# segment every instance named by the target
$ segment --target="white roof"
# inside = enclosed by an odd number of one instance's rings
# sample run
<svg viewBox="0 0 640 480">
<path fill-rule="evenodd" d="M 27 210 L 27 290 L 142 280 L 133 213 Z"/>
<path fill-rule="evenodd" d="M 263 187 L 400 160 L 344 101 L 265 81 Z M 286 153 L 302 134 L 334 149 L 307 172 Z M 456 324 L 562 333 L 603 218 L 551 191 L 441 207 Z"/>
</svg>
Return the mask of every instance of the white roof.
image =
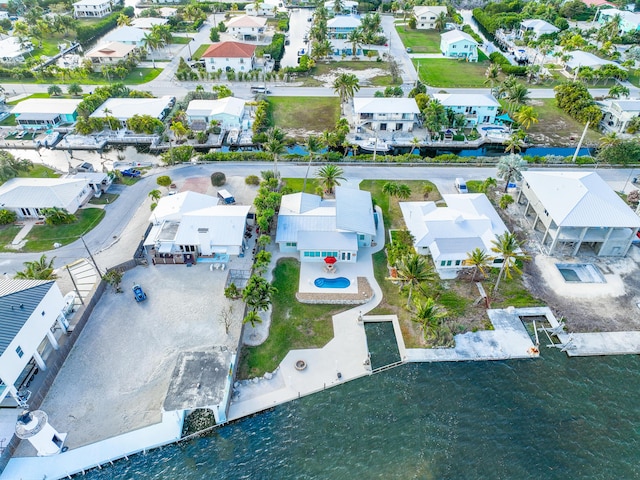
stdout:
<svg viewBox="0 0 640 480">
<path fill-rule="evenodd" d="M 19 39 L 15 37 L 11 36 L 7 36 L 4 38 L 0 39 L 0 56 L 8 58 L 14 58 L 21 55 L 30 49 L 21 47 Z"/>
<path fill-rule="evenodd" d="M 640 218 L 633 211 L 602 179 L 596 172 L 535 172 L 527 171 L 522 173 L 524 180 L 558 226 L 567 227 L 595 227 L 599 228 L 616 227 L 626 227 L 633 228 L 640 227 Z"/>
<path fill-rule="evenodd" d="M 243 15 L 244 16 L 235 17 L 229 20 L 226 25 L 230 28 L 255 27 L 265 27 L 267 20 L 265 17 L 258 17 Z"/>
<path fill-rule="evenodd" d="M 225 98 L 214 100 L 191 100 L 186 111 L 186 115 L 190 117 L 201 116 L 213 116 L 221 114 L 224 114 L 240 118 L 244 115 L 245 100 L 234 97 L 225 97 Z"/>
<path fill-rule="evenodd" d="M 201 243 L 203 233 L 212 247 L 241 246 L 244 238 L 246 218 L 251 206 L 247 205 L 217 205 L 185 213 L 182 217 L 173 243 L 180 245 L 197 245 Z"/>
<path fill-rule="evenodd" d="M 356 114 L 365 113 L 410 113 L 419 114 L 420 111 L 414 98 L 387 98 L 365 97 L 354 97 L 354 110 Z"/>
<path fill-rule="evenodd" d="M 98 46 L 86 53 L 85 52 L 85 57 L 96 58 L 124 58 L 137 47 L 134 45 L 130 45 L 119 42 L 110 42 L 110 43 Z"/>
<path fill-rule="evenodd" d="M 354 8 L 358 6 L 358 2 L 357 1 L 349 0 L 340 0 L 340 4 L 341 4 L 343 9 L 345 10 L 349 10 Z M 332 11 L 335 5 L 335 0 L 328 0 L 324 2 L 324 5 L 327 10 Z"/>
<path fill-rule="evenodd" d="M 468 107 L 500 106 L 500 105 L 493 95 L 487 93 L 485 94 L 462 94 L 454 93 L 452 94 L 447 93 L 443 94 L 433 94 L 432 97 L 440 102 L 444 107 Z"/>
<path fill-rule="evenodd" d="M 68 178 L 13 178 L 4 183 L 0 188 L 0 203 L 4 205 L 8 208 L 34 207 L 39 208 L 47 208 L 54 207 L 65 208 L 74 201 L 87 186 L 89 182 L 86 179 Z"/>
<path fill-rule="evenodd" d="M 103 118 L 107 116 L 105 109 L 110 111 L 109 115 L 121 120 L 125 120 L 130 118 L 137 114 L 141 115 L 146 114 L 156 118 L 160 117 L 164 109 L 167 108 L 172 97 L 170 96 L 165 96 L 158 98 L 111 98 L 107 100 L 90 115 L 90 117 Z"/>
<path fill-rule="evenodd" d="M 428 13 L 433 13 L 436 17 L 443 13 L 447 14 L 447 7 L 443 6 L 413 6 L 413 12 L 416 17 L 419 17 Z"/>
<path fill-rule="evenodd" d="M 140 42 L 144 39 L 146 32 L 140 28 L 138 28 L 131 26 L 123 26 L 114 30 L 108 34 L 102 39 L 101 43 L 120 42 Z"/>
<path fill-rule="evenodd" d="M 521 26 L 527 29 L 532 29 L 537 35 L 558 32 L 559 28 L 556 27 L 548 22 L 544 20 L 538 19 L 529 19 L 521 21 Z"/>
<path fill-rule="evenodd" d="M 624 70 L 627 70 L 623 67 L 622 67 L 614 62 L 598 57 L 591 53 L 577 50 L 567 53 L 571 57 L 566 63 L 566 65 L 573 70 L 573 69 L 581 67 L 586 67 L 597 68 L 603 65 L 609 64 L 613 64 Z"/>
<path fill-rule="evenodd" d="M 13 107 L 12 112 L 14 114 L 24 114 L 28 113 L 47 114 L 72 114 L 76 111 L 77 107 L 82 100 L 80 99 L 27 99 L 22 101 Z"/>
<path fill-rule="evenodd" d="M 461 41 L 466 41 L 478 45 L 478 43 L 467 33 L 460 30 L 455 29 L 441 34 L 441 41 L 444 41 L 450 44 L 455 43 Z"/>
<path fill-rule="evenodd" d="M 628 23 L 633 24 L 640 24 L 640 15 L 636 13 L 626 10 L 621 10 L 614 8 L 609 9 L 605 9 L 600 11 L 600 15 L 603 16 L 611 17 L 619 14 L 621 18 Z"/>
<path fill-rule="evenodd" d="M 158 223 L 166 220 L 179 221 L 182 216 L 187 213 L 209 207 L 218 205 L 218 199 L 212 196 L 190 191 L 187 191 L 163 197 L 159 200 L 157 205 L 151 214 L 149 218 L 150 223 Z"/>
<path fill-rule="evenodd" d="M 428 247 L 435 261 L 441 254 L 455 254 L 459 257 L 463 257 L 474 248 L 480 248 L 489 253 L 496 235 L 500 235 L 508 231 L 505 225 L 487 198 L 484 194 L 452 194 L 442 195 L 447 207 L 437 207 L 434 202 L 400 202 L 400 206 L 407 228 L 414 238 L 415 247 Z"/>
<path fill-rule="evenodd" d="M 376 230 L 373 215 L 373 206 L 370 192 L 363 190 L 338 186 L 335 188 L 336 208 L 336 227 L 339 229 L 353 231 L 363 234 L 376 235 Z"/>
<path fill-rule="evenodd" d="M 351 251 L 358 250 L 358 245 L 357 234 L 350 232 L 325 231 L 321 232 L 311 231 L 299 231 L 297 239 L 297 246 L 299 250 L 349 250 Z"/>
<path fill-rule="evenodd" d="M 334 28 L 357 28 L 361 25 L 361 21 L 359 17 L 348 15 L 338 15 L 327 21 L 327 26 L 329 29 Z"/>
<path fill-rule="evenodd" d="M 164 18 L 146 17 L 140 17 L 132 20 L 131 27 L 139 29 L 150 29 L 156 25 L 164 25 L 168 23 L 168 20 Z"/>
<path fill-rule="evenodd" d="M 99 6 L 108 3 L 110 3 L 110 0 L 81 0 L 72 4 L 74 5 L 72 6 Z"/>
</svg>

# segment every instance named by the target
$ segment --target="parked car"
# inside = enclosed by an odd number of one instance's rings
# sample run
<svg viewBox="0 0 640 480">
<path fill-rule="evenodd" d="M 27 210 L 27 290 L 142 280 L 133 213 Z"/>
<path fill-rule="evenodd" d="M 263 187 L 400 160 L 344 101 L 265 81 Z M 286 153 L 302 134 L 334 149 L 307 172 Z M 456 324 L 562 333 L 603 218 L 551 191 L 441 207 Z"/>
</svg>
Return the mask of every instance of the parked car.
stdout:
<svg viewBox="0 0 640 480">
<path fill-rule="evenodd" d="M 133 169 L 126 169 L 121 171 L 121 174 L 126 177 L 130 177 L 137 178 L 141 176 L 141 172 L 139 170 Z"/>
<path fill-rule="evenodd" d="M 464 193 L 468 193 L 468 189 L 464 180 L 465 179 L 460 178 L 456 178 L 455 181 L 455 187 L 458 192 L 462 194 Z"/>
<path fill-rule="evenodd" d="M 412 53 L 412 49 L 411 47 L 407 47 L 406 50 L 407 53 Z"/>
<path fill-rule="evenodd" d="M 136 301 L 139 302 L 145 301 L 147 297 L 141 286 L 138 284 L 134 284 L 132 288 L 134 295 Z"/>
</svg>

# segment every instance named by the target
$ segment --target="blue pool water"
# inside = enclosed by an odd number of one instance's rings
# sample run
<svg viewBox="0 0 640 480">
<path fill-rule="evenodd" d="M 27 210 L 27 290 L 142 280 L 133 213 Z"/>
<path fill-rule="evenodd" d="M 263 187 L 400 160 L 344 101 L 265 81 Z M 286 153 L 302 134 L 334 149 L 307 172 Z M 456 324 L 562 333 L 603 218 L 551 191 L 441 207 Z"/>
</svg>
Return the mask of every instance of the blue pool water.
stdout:
<svg viewBox="0 0 640 480">
<path fill-rule="evenodd" d="M 494 131 L 492 130 L 501 131 L 505 131 L 507 130 L 503 127 L 481 127 L 482 130 L 487 131 Z"/>
<path fill-rule="evenodd" d="M 350 286 L 350 280 L 345 277 L 329 278 L 324 278 L 320 277 L 322 278 L 318 278 L 314 281 L 314 285 L 319 288 L 346 288 Z"/>
<path fill-rule="evenodd" d="M 228 263 L 229 261 L 229 255 L 227 254 L 216 254 L 212 257 L 198 257 L 197 262 L 200 263 Z"/>
</svg>

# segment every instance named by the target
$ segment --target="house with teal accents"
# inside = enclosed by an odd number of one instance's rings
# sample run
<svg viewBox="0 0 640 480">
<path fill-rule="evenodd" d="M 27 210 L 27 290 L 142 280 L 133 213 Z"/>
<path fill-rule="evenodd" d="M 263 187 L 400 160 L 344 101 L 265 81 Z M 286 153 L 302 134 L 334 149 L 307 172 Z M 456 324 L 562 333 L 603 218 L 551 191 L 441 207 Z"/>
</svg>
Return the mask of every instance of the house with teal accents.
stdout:
<svg viewBox="0 0 640 480">
<path fill-rule="evenodd" d="M 640 30 L 640 14 L 625 10 L 621 10 L 614 8 L 609 9 L 604 9 L 600 10 L 598 18 L 598 23 L 602 25 L 608 22 L 618 15 L 620 19 L 619 28 L 619 34 L 631 33 Z"/>
<path fill-rule="evenodd" d="M 465 126 L 476 126 L 479 124 L 492 124 L 496 123 L 496 117 L 500 108 L 500 104 L 492 94 L 460 94 L 438 93 L 431 96 L 440 102 L 446 109 L 456 115 L 464 115 L 465 121 Z"/>
<path fill-rule="evenodd" d="M 346 39 L 350 33 L 360 27 L 361 23 L 361 17 L 349 15 L 338 15 L 328 21 L 327 26 L 328 34 L 330 39 Z"/>
<path fill-rule="evenodd" d="M 441 39 L 440 48 L 443 55 L 449 58 L 461 58 L 471 62 L 478 62 L 478 43 L 468 34 L 459 30 L 452 30 L 441 34 Z"/>
<path fill-rule="evenodd" d="M 376 234 L 376 221 L 370 192 L 346 187 L 335 187 L 335 199 L 325 199 L 318 195 L 299 193 L 283 195 L 278 218 L 276 241 L 281 252 L 299 253 L 301 262 L 323 262 L 326 257 L 335 257 L 338 262 L 356 263 L 359 247 L 370 247 Z"/>
<path fill-rule="evenodd" d="M 11 112 L 15 115 L 16 123 L 24 129 L 46 129 L 54 127 L 64 124 L 71 124 L 75 123 L 77 116 L 77 107 L 82 100 L 80 99 L 26 99 L 17 104 Z"/>
</svg>

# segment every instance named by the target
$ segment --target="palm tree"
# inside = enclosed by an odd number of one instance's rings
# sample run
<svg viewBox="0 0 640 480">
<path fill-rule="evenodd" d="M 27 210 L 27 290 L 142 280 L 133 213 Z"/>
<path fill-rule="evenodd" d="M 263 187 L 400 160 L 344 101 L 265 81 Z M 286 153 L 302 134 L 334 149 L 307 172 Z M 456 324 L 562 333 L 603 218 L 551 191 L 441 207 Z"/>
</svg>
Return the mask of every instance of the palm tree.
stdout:
<svg viewBox="0 0 640 480">
<path fill-rule="evenodd" d="M 68 86 L 67 90 L 70 95 L 75 96 L 79 96 L 83 91 L 82 87 L 77 83 L 72 83 Z"/>
<path fill-rule="evenodd" d="M 412 148 L 410 153 L 411 153 L 412 156 L 417 149 L 418 151 L 418 153 L 416 154 L 420 155 L 420 141 L 417 137 L 413 137 L 410 143 L 411 143 Z"/>
<path fill-rule="evenodd" d="M 274 164 L 274 174 L 277 179 L 278 176 L 278 170 L 277 163 L 279 155 L 285 151 L 285 134 L 280 128 L 276 127 L 272 127 L 267 133 L 267 142 L 264 147 L 265 150 L 273 156 Z"/>
<path fill-rule="evenodd" d="M 316 178 L 319 180 L 320 184 L 328 194 L 332 194 L 335 186 L 340 186 L 340 180 L 347 180 L 342 176 L 344 172 L 342 168 L 336 165 L 332 164 L 328 164 L 321 168 L 316 171 Z"/>
<path fill-rule="evenodd" d="M 399 260 L 396 266 L 399 280 L 401 280 L 403 287 L 409 285 L 409 291 L 407 303 L 407 308 L 411 304 L 411 300 L 413 289 L 425 282 L 430 282 L 434 280 L 436 275 L 433 269 L 424 257 L 416 253 L 406 255 Z"/>
<path fill-rule="evenodd" d="M 489 191 L 490 187 L 497 187 L 497 180 L 491 177 L 487 177 L 483 182 L 480 187 L 480 192 L 485 194 Z"/>
<path fill-rule="evenodd" d="M 22 263 L 26 267 L 24 271 L 17 272 L 14 278 L 17 279 L 46 280 L 52 280 L 56 278 L 56 276 L 53 272 L 53 265 L 55 257 L 48 261 L 47 260 L 46 255 L 43 254 L 39 260 L 29 261 Z"/>
<path fill-rule="evenodd" d="M 247 323 L 251 324 L 251 326 L 255 328 L 256 324 L 262 323 L 262 320 L 260 316 L 257 311 L 253 310 L 250 310 L 244 318 L 242 323 Z"/>
<path fill-rule="evenodd" d="M 309 155 L 309 159 L 304 179 L 302 192 L 306 191 L 307 178 L 309 173 L 310 165 L 316 153 L 321 150 L 321 143 L 318 137 L 314 135 L 310 135 L 307 139 L 306 143 L 306 147 Z"/>
<path fill-rule="evenodd" d="M 162 197 L 162 193 L 157 189 L 152 189 L 148 194 L 148 195 L 152 200 L 152 201 L 156 202 Z"/>
<path fill-rule="evenodd" d="M 528 259 L 527 255 L 522 251 L 521 246 L 514 233 L 506 232 L 504 234 L 497 236 L 495 240 L 492 240 L 493 246 L 491 250 L 498 255 L 495 257 L 503 259 L 502 264 L 494 289 L 494 295 L 497 291 L 500 282 L 503 277 L 512 278 L 511 271 L 512 269 L 518 273 L 521 273 L 521 269 L 517 265 L 517 261 L 524 261 Z"/>
<path fill-rule="evenodd" d="M 391 203 L 391 197 L 396 195 L 398 191 L 398 185 L 396 182 L 392 182 L 388 181 L 383 184 L 382 189 L 382 193 L 387 194 L 389 198 L 388 201 L 388 211 L 389 211 Z"/>
<path fill-rule="evenodd" d="M 516 131 L 510 135 L 510 137 L 503 141 L 503 145 L 505 145 L 505 152 L 509 152 L 510 154 L 514 154 L 517 149 L 518 153 L 522 148 L 524 146 L 523 137 L 524 136 L 522 131 Z"/>
<path fill-rule="evenodd" d="M 442 319 L 446 318 L 447 314 L 446 310 L 437 304 L 433 298 L 429 297 L 423 302 L 417 301 L 414 303 L 415 311 L 412 317 L 412 321 L 420 324 L 423 330 L 424 339 L 428 340 L 436 337 L 438 329 L 442 326 Z"/>
<path fill-rule="evenodd" d="M 620 98 L 620 96 L 622 96 L 629 97 L 630 93 L 629 88 L 623 85 L 617 84 L 613 86 L 612 86 L 609 91 L 607 96 L 611 98 Z"/>
<path fill-rule="evenodd" d="M 400 199 L 406 200 L 407 199 L 411 196 L 411 188 L 406 184 L 399 184 L 395 196 Z"/>
<path fill-rule="evenodd" d="M 252 275 L 243 290 L 243 299 L 247 305 L 253 310 L 258 311 L 267 311 L 271 303 L 272 297 L 279 291 L 267 280 L 265 278 L 258 275 Z"/>
<path fill-rule="evenodd" d="M 333 86 L 334 90 L 339 96 L 342 103 L 346 103 L 354 97 L 355 93 L 360 90 L 359 80 L 355 74 L 343 73 L 335 79 Z"/>
<path fill-rule="evenodd" d="M 531 125 L 538 122 L 538 114 L 532 106 L 523 106 L 515 113 L 514 117 L 516 121 L 526 129 L 529 129 Z"/>
<path fill-rule="evenodd" d="M 155 56 L 153 53 L 158 47 L 159 49 L 161 45 L 161 41 L 157 35 L 151 32 L 145 32 L 142 41 L 142 43 L 145 49 L 150 52 L 152 61 L 152 65 L 154 69 L 156 68 L 155 61 Z"/>
<path fill-rule="evenodd" d="M 466 264 L 474 267 L 474 270 L 471 281 L 475 281 L 478 270 L 484 277 L 486 270 L 490 265 L 493 259 L 484 249 L 478 247 L 473 250 L 467 254 Z"/>
<path fill-rule="evenodd" d="M 48 87 L 47 91 L 50 96 L 60 96 L 62 93 L 62 88 L 57 85 L 52 85 Z"/>
<path fill-rule="evenodd" d="M 441 32 L 445 30 L 447 21 L 448 20 L 447 15 L 443 12 L 437 16 L 434 25 L 437 30 Z"/>
<path fill-rule="evenodd" d="M 623 140 L 618 136 L 616 132 L 611 132 L 599 138 L 599 145 L 600 149 L 604 149 L 615 146 L 619 145 Z"/>
<path fill-rule="evenodd" d="M 118 27 L 127 26 L 131 25 L 131 18 L 125 14 L 121 13 L 117 18 L 117 25 Z"/>
<path fill-rule="evenodd" d="M 497 165 L 497 176 L 505 181 L 505 191 L 506 193 L 511 178 L 519 182 L 522 178 L 522 171 L 527 170 L 527 162 L 519 155 L 510 154 L 510 155 L 501 157 Z"/>
<path fill-rule="evenodd" d="M 512 110 L 516 106 L 520 106 L 524 105 L 529 102 L 530 98 L 529 96 L 530 92 L 523 84 L 516 82 L 513 86 L 507 93 L 507 99 Z"/>
<path fill-rule="evenodd" d="M 352 49 L 352 56 L 355 57 L 357 56 L 357 52 L 358 46 L 360 46 L 363 40 L 363 36 L 361 28 L 356 28 L 349 33 L 347 37 L 347 42 L 351 43 Z"/>
</svg>

